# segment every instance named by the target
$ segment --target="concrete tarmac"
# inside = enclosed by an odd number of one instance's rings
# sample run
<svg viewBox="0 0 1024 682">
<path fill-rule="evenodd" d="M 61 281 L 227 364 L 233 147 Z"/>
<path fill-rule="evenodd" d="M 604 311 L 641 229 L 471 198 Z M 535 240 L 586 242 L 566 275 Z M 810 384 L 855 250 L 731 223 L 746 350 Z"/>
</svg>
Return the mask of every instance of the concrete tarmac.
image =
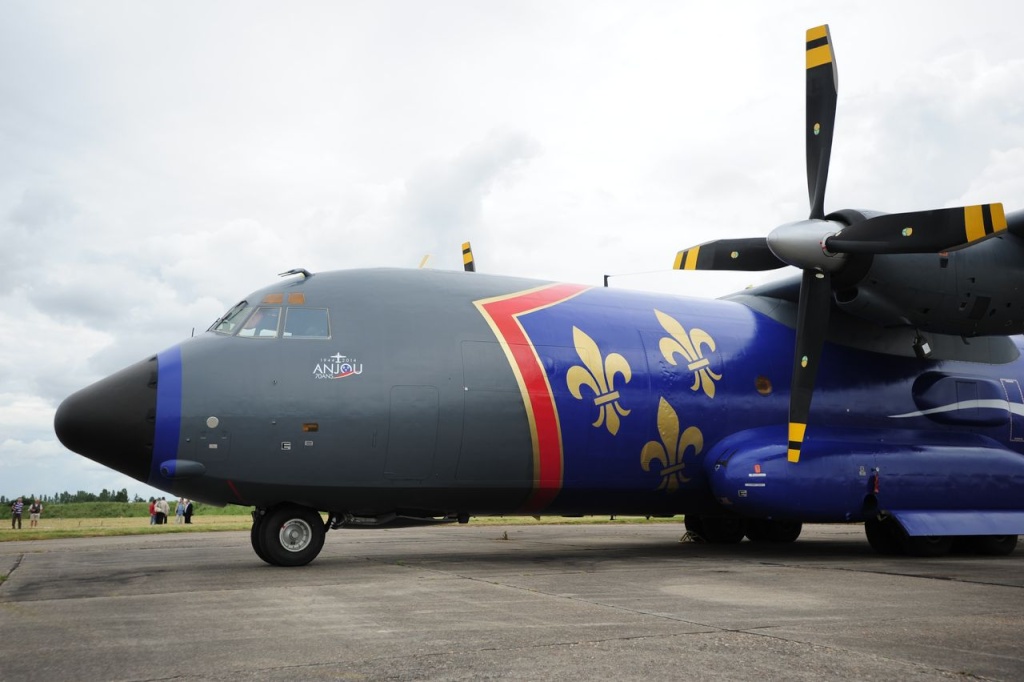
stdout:
<svg viewBox="0 0 1024 682">
<path fill-rule="evenodd" d="M 680 541 L 683 525 L 487 526 L 469 524 L 408 529 L 331 531 L 321 556 L 307 567 L 288 569 L 267 566 L 252 553 L 247 533 L 198 533 L 0 543 L 0 677 L 4 680 L 377 680 L 912 680 L 979 679 L 1024 680 L 1024 546 L 1009 557 L 952 556 L 936 559 L 881 557 L 871 552 L 859 526 L 808 526 L 797 544 L 715 546 Z"/>
</svg>

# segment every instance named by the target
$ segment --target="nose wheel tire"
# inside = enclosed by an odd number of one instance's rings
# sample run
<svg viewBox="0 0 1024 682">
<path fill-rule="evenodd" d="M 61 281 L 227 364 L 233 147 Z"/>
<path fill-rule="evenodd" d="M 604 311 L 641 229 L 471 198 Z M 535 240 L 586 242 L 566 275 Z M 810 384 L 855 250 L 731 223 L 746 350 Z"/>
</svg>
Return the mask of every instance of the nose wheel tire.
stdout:
<svg viewBox="0 0 1024 682">
<path fill-rule="evenodd" d="M 266 515 L 256 510 L 253 514 L 253 523 L 250 534 L 251 545 L 254 551 L 260 559 L 269 564 L 274 565 L 274 564 L 263 550 L 261 544 L 261 528 L 265 521 Z"/>
<path fill-rule="evenodd" d="M 325 532 L 324 522 L 317 511 L 296 505 L 284 505 L 270 510 L 262 519 L 254 523 L 252 532 L 254 549 L 259 557 L 268 563 L 278 566 L 299 566 L 308 564 L 319 554 L 324 544 Z"/>
</svg>

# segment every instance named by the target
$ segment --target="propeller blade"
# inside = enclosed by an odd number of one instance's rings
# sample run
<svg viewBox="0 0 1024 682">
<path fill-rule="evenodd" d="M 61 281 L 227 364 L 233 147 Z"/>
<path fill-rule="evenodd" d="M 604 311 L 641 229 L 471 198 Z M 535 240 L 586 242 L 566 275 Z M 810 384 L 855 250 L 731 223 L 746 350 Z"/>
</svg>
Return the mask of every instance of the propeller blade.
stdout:
<svg viewBox="0 0 1024 682">
<path fill-rule="evenodd" d="M 475 263 L 470 243 L 469 241 L 463 243 L 462 248 L 464 267 L 465 272 L 475 272 Z"/>
<path fill-rule="evenodd" d="M 825 240 L 825 248 L 835 253 L 906 254 L 919 253 L 934 253 L 965 246 L 1007 229 L 1007 220 L 1001 203 L 877 216 L 856 224 Z"/>
<path fill-rule="evenodd" d="M 829 30 L 827 24 L 807 30 L 806 39 L 806 139 L 807 177 L 811 219 L 824 219 L 824 199 L 833 135 L 836 112 L 838 78 Z"/>
<path fill-rule="evenodd" d="M 786 264 L 777 258 L 769 249 L 765 238 L 746 238 L 742 239 L 727 239 L 712 241 L 678 252 L 673 269 L 690 270 L 764 271 L 784 267 Z"/>
<path fill-rule="evenodd" d="M 806 268 L 803 272 L 799 297 L 797 327 L 789 412 L 789 442 L 787 456 L 789 462 L 798 463 L 805 434 L 815 381 L 827 330 L 831 301 L 831 286 L 829 274 Z"/>
</svg>

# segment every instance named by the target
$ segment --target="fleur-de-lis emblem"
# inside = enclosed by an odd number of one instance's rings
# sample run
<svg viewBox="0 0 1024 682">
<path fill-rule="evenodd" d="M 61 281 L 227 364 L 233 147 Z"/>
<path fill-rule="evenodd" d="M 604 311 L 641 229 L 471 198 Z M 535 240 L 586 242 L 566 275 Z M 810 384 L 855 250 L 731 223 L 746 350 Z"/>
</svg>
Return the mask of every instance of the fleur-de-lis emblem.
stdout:
<svg viewBox="0 0 1024 682">
<path fill-rule="evenodd" d="M 662 337 L 659 343 L 659 349 L 667 361 L 673 365 L 677 364 L 675 354 L 681 354 L 687 361 L 687 369 L 694 372 L 694 382 L 690 389 L 696 391 L 701 388 L 710 399 L 715 397 L 715 381 L 721 380 L 721 374 L 716 373 L 711 369 L 709 360 L 704 357 L 703 347 L 713 353 L 716 347 L 714 340 L 704 330 L 694 328 L 689 333 L 673 318 L 655 309 L 654 312 L 662 326 L 672 337 Z"/>
<path fill-rule="evenodd" d="M 650 441 L 643 447 L 641 454 L 641 463 L 644 471 L 650 471 L 651 464 L 656 461 L 661 463 L 660 473 L 663 479 L 657 490 L 665 490 L 671 494 L 682 484 L 688 482 L 691 478 L 684 476 L 685 466 L 684 455 L 692 448 L 694 455 L 699 454 L 703 447 L 703 436 L 700 430 L 694 426 L 689 427 L 680 435 L 680 426 L 677 414 L 663 397 L 659 399 L 658 416 L 658 429 L 662 442 Z"/>
<path fill-rule="evenodd" d="M 594 404 L 599 408 L 598 416 L 593 426 L 599 428 L 604 424 L 612 435 L 616 435 L 620 425 L 620 416 L 626 416 L 631 413 L 619 404 L 620 394 L 615 388 L 615 377 L 620 374 L 627 384 L 631 378 L 631 369 L 625 358 L 617 353 L 611 353 L 603 360 L 600 351 L 595 341 L 580 329 L 574 326 L 573 333 L 575 347 L 584 366 L 576 365 L 569 369 L 566 377 L 569 390 L 575 398 L 582 399 L 581 387 L 588 386 L 595 393 Z"/>
</svg>

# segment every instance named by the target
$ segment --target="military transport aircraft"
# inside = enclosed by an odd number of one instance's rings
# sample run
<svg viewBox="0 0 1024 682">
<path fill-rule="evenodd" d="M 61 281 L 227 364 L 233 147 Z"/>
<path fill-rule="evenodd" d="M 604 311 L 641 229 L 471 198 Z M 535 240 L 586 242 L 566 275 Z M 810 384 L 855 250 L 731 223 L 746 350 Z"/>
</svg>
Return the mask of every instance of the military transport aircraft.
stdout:
<svg viewBox="0 0 1024 682">
<path fill-rule="evenodd" d="M 680 252 L 678 269 L 762 270 L 795 265 L 803 274 L 716 301 L 477 274 L 469 244 L 464 245 L 466 272 L 390 269 L 283 273 L 289 278 L 250 294 L 202 333 L 79 391 L 62 402 L 54 418 L 57 435 L 69 449 L 175 495 L 254 507 L 251 539 L 256 555 L 273 565 L 304 565 L 318 556 L 328 529 L 429 520 L 467 520 L 474 515 L 684 515 L 685 528 L 709 542 L 791 542 L 806 522 L 863 522 L 869 543 L 880 552 L 938 556 L 953 547 L 992 555 L 1012 552 L 1024 527 L 1024 341 L 1024 211 L 1005 215 L 1001 203 L 899 214 L 846 210 L 825 214 L 824 198 L 837 100 L 835 63 L 828 28 L 808 30 L 806 128 L 810 218 L 776 228 L 763 239 L 722 239 Z"/>
</svg>

